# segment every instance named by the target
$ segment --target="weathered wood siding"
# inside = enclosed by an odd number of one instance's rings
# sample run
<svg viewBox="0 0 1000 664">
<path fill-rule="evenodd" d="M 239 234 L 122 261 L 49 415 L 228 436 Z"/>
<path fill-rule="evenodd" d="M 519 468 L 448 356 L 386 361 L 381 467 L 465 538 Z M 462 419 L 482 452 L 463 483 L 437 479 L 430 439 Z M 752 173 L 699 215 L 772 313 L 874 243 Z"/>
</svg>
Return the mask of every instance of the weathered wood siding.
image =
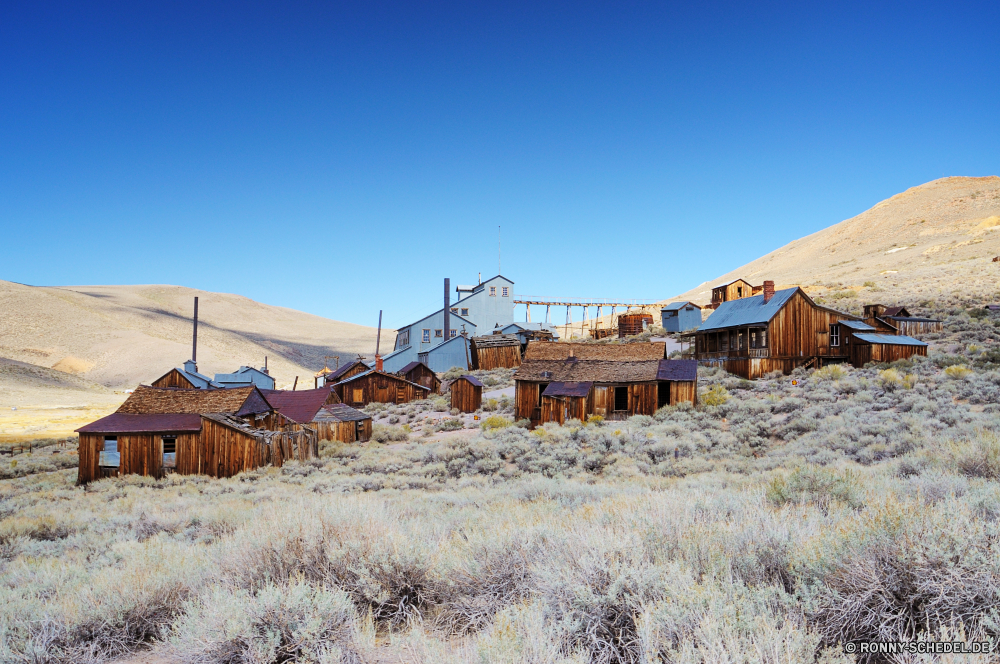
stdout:
<svg viewBox="0 0 1000 664">
<path fill-rule="evenodd" d="M 389 374 L 374 372 L 347 383 L 339 384 L 335 387 L 337 394 L 342 403 L 358 408 L 373 402 L 399 404 L 426 398 L 430 392 L 397 376 Z"/>
<path fill-rule="evenodd" d="M 540 390 L 544 390 L 543 383 L 520 380 L 515 380 L 515 417 L 517 420 L 526 419 L 531 420 L 533 424 L 537 423 L 541 419 L 540 397 L 539 398 Z"/>
<path fill-rule="evenodd" d="M 943 331 L 943 323 L 939 321 L 931 321 L 923 322 L 895 320 L 890 321 L 896 325 L 899 335 L 910 336 L 918 339 L 922 334 L 935 333 Z"/>
<path fill-rule="evenodd" d="M 103 448 L 104 436 L 100 434 L 79 433 L 79 437 L 78 460 L 79 458 L 77 484 L 82 485 L 100 478 L 99 453 Z"/>
<path fill-rule="evenodd" d="M 685 402 L 697 405 L 697 381 L 670 381 L 665 383 L 661 383 L 661 388 L 665 388 L 669 390 L 669 398 L 667 404 L 673 406 Z"/>
<path fill-rule="evenodd" d="M 316 422 L 309 425 L 316 427 L 319 440 L 334 440 L 346 443 L 365 442 L 371 439 L 372 419 L 366 419 L 358 421 L 334 422 Z"/>
<path fill-rule="evenodd" d="M 451 407 L 459 409 L 462 413 L 470 413 L 475 412 L 481 408 L 482 400 L 482 386 L 474 385 L 466 380 L 460 378 L 451 383 L 450 387 L 451 399 Z"/>
<path fill-rule="evenodd" d="M 427 387 L 433 393 L 440 393 L 441 381 L 431 369 L 425 365 L 421 364 L 411 370 L 402 377 L 409 381 Z"/>
<path fill-rule="evenodd" d="M 472 351 L 472 369 L 489 370 L 499 368 L 515 368 L 521 365 L 521 348 L 519 343 L 508 346 L 479 348 L 475 347 Z"/>
<path fill-rule="evenodd" d="M 562 424 L 571 419 L 578 419 L 585 422 L 587 418 L 587 397 L 562 397 L 543 396 L 540 423 L 555 422 Z"/>
<path fill-rule="evenodd" d="M 915 356 L 927 356 L 927 346 L 879 344 L 869 344 L 856 341 L 852 344 L 850 361 L 853 366 L 860 368 L 870 362 L 878 362 L 889 363 Z"/>
<path fill-rule="evenodd" d="M 185 388 L 192 389 L 196 387 L 175 368 L 162 377 L 151 383 L 151 387 L 166 388 L 170 387 L 175 388 Z"/>
</svg>

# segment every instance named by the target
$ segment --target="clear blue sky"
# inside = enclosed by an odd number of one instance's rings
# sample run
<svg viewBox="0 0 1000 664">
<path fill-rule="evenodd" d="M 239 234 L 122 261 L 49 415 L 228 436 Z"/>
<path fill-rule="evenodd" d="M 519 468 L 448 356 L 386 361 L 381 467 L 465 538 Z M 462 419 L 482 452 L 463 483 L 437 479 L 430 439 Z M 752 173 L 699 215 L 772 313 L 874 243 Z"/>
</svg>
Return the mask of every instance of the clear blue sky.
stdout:
<svg viewBox="0 0 1000 664">
<path fill-rule="evenodd" d="M 342 320 L 374 325 L 382 307 L 389 327 L 409 322 L 439 304 L 443 276 L 462 284 L 497 272 L 497 225 L 503 226 L 503 271 L 523 294 L 658 299 L 686 290 L 795 239 L 855 214 L 908 187 L 947 175 L 1000 174 L 1000 3 L 620 3 L 210 3 L 189 3 L 4 3 L 0 9 L 0 278 L 35 285 L 169 283 L 233 293 Z"/>
</svg>

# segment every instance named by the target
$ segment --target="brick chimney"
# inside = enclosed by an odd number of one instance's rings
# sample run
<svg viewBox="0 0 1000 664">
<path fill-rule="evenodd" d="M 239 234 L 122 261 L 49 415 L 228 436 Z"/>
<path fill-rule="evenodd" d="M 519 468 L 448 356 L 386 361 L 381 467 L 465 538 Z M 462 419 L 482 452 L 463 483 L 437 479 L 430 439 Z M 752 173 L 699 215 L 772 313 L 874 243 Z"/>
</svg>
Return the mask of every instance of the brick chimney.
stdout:
<svg viewBox="0 0 1000 664">
<path fill-rule="evenodd" d="M 383 372 L 383 361 L 381 355 L 375 355 L 375 370 L 379 372 Z"/>
<path fill-rule="evenodd" d="M 774 295 L 775 290 L 774 287 L 774 281 L 768 280 L 763 282 L 763 291 L 764 303 L 768 303 Z"/>
</svg>

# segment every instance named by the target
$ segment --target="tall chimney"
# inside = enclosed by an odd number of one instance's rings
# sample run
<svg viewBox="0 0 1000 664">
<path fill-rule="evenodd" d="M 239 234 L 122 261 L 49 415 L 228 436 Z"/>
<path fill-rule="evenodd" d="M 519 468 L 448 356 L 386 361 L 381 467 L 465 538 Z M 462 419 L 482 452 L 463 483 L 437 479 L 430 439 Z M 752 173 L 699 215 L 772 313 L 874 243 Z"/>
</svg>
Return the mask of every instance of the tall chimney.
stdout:
<svg viewBox="0 0 1000 664">
<path fill-rule="evenodd" d="M 774 295 L 774 281 L 768 280 L 763 282 L 763 291 L 764 303 L 768 303 Z"/>
<path fill-rule="evenodd" d="M 450 337 L 450 278 L 444 278 L 444 298 L 443 321 L 443 328 L 444 340 L 447 341 Z"/>
<path fill-rule="evenodd" d="M 192 361 L 195 365 L 195 371 L 197 371 L 197 367 L 196 363 L 197 359 L 197 344 L 198 322 L 198 303 L 199 299 L 196 295 L 194 299 L 193 334 Z"/>
</svg>

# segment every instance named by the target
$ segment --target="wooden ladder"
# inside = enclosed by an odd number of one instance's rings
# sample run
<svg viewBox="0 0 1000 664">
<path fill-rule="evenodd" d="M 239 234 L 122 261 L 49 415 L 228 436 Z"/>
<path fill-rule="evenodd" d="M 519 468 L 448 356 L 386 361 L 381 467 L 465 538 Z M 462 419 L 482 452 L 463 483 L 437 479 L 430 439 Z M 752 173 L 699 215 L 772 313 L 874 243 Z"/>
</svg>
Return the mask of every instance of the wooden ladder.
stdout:
<svg viewBox="0 0 1000 664">
<path fill-rule="evenodd" d="M 806 369 L 807 369 L 816 364 L 817 359 L 815 356 L 811 358 L 804 364 L 803 364 L 801 368 Z"/>
</svg>

